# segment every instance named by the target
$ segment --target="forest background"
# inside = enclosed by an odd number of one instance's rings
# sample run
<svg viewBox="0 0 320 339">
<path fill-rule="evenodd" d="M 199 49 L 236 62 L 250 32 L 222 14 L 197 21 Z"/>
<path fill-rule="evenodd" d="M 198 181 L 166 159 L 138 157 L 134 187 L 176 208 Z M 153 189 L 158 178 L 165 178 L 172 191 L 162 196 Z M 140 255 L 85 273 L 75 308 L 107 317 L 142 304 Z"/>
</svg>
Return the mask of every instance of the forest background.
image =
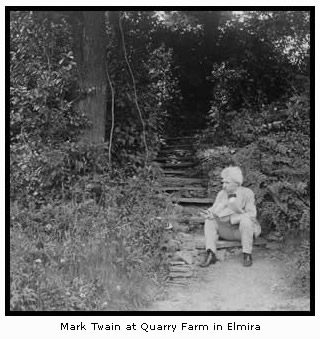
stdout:
<svg viewBox="0 0 320 339">
<path fill-rule="evenodd" d="M 246 12 L 239 16 L 232 12 L 212 11 L 173 11 L 169 12 L 133 11 L 48 12 L 11 11 L 10 19 L 10 309 L 15 310 L 103 310 L 136 309 L 149 302 L 147 290 L 156 282 L 160 285 L 166 274 L 166 256 L 159 245 L 166 222 L 155 217 L 165 217 L 172 204 L 169 196 L 157 193 L 156 186 L 162 175 L 161 169 L 152 161 L 167 137 L 192 129 L 200 130 L 198 155 L 203 173 L 209 175 L 229 164 L 240 165 L 245 173 L 246 185 L 254 190 L 264 234 L 274 232 L 283 238 L 306 238 L 299 245 L 292 260 L 295 283 L 308 292 L 309 283 L 310 243 L 305 235 L 310 231 L 310 24 L 310 11 Z"/>
</svg>

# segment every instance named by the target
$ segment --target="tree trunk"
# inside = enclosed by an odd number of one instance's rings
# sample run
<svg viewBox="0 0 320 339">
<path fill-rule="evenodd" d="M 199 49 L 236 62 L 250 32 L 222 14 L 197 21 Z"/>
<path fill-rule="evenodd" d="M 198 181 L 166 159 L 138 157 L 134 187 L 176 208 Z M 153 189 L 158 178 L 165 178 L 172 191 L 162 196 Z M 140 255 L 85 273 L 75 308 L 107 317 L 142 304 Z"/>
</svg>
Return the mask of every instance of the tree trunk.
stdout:
<svg viewBox="0 0 320 339">
<path fill-rule="evenodd" d="M 107 82 L 105 70 L 106 47 L 107 43 L 106 38 L 105 11 L 74 11 L 72 14 L 72 20 L 74 43 L 74 52 L 79 72 L 79 85 L 81 93 L 81 98 L 78 102 L 78 109 L 88 117 L 91 122 L 91 127 L 85 130 L 80 139 L 80 142 L 102 143 L 105 141 L 105 137 Z"/>
</svg>

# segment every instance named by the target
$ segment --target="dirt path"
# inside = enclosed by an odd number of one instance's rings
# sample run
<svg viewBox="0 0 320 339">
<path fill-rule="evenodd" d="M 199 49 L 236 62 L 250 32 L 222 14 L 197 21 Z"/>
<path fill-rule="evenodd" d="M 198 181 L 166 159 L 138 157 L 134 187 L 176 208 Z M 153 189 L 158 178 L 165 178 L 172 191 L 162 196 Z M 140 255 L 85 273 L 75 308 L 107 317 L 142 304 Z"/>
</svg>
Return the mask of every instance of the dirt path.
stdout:
<svg viewBox="0 0 320 339">
<path fill-rule="evenodd" d="M 186 286 L 169 286 L 167 292 L 166 297 L 153 303 L 147 310 L 152 311 L 308 311 L 310 306 L 308 297 L 298 296 L 289 286 L 288 281 L 285 275 L 284 264 L 278 258 L 277 253 L 266 249 L 256 249 L 254 253 L 254 263 L 252 267 L 246 268 L 241 265 L 241 253 L 237 252 L 229 255 L 225 261 L 212 265 L 207 268 L 201 268 L 196 264 L 194 277 L 189 280 Z"/>
</svg>

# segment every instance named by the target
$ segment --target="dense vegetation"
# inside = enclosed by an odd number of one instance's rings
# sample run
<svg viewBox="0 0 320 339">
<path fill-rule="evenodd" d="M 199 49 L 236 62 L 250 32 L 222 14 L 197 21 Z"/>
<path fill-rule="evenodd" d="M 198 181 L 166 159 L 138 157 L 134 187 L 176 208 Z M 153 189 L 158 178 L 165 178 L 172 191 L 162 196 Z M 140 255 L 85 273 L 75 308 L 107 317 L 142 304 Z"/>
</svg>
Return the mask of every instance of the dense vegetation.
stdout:
<svg viewBox="0 0 320 339">
<path fill-rule="evenodd" d="M 166 197 L 157 193 L 154 187 L 162 172 L 151 162 L 166 136 L 195 128 L 202 129 L 202 149 L 199 153 L 203 171 L 213 179 L 223 166 L 236 163 L 243 168 L 249 186 L 256 192 L 259 215 L 265 234 L 276 230 L 281 236 L 310 230 L 310 96 L 309 84 L 310 14 L 302 11 L 264 12 L 249 12 L 237 18 L 229 12 L 130 12 L 10 12 L 10 162 L 11 310 L 92 310 L 133 309 L 152 298 L 152 287 L 161 277 L 166 264 L 165 256 L 159 246 L 165 223 L 155 217 L 164 216 L 171 203 Z M 105 45 L 100 58 L 106 62 L 101 65 L 86 59 L 91 33 L 97 27 L 87 27 L 91 15 L 102 21 L 106 29 L 99 42 Z M 297 251 L 301 282 L 308 279 L 309 241 Z M 96 116 L 93 103 L 101 101 L 107 112 Z M 90 136 L 86 131 L 102 134 L 103 143 Z M 80 26 L 89 36 L 81 41 Z"/>
<path fill-rule="evenodd" d="M 297 262 L 302 262 L 296 268 L 303 288 L 309 284 L 309 266 L 310 250 L 309 246 L 310 218 L 310 93 L 309 58 L 309 18 L 307 13 L 297 12 L 286 13 L 276 12 L 274 13 L 248 13 L 245 21 L 241 23 L 232 21 L 220 29 L 224 32 L 219 41 L 222 51 L 223 61 L 214 65 L 210 79 L 213 85 L 211 107 L 208 122 L 207 133 L 202 133 L 200 143 L 206 144 L 211 143 L 211 147 L 205 146 L 198 154 L 205 172 L 209 172 L 213 181 L 220 182 L 219 173 L 224 166 L 237 165 L 243 169 L 245 177 L 245 185 L 255 192 L 258 214 L 264 235 L 274 232 L 287 244 L 302 244 L 295 252 Z M 217 193 L 212 189 L 211 194 Z"/>
</svg>

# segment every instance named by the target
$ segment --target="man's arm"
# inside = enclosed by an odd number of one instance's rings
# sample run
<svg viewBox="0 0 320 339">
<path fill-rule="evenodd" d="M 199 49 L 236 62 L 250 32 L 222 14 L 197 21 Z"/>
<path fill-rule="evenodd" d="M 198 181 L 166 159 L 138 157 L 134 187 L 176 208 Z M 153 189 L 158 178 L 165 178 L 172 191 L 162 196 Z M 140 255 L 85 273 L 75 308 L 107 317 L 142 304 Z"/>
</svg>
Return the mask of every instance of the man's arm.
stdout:
<svg viewBox="0 0 320 339">
<path fill-rule="evenodd" d="M 250 190 L 248 192 L 247 198 L 246 196 L 245 209 L 244 207 L 245 212 L 249 217 L 253 219 L 256 218 L 257 214 L 257 210 L 256 209 L 254 193 Z"/>
<path fill-rule="evenodd" d="M 216 216 L 227 207 L 227 205 L 223 196 L 225 192 L 221 191 L 219 192 L 218 192 L 217 196 L 213 205 L 213 206 L 208 209 L 208 212 L 211 214 Z"/>
<path fill-rule="evenodd" d="M 218 216 L 219 212 L 220 214 L 226 206 L 227 208 L 227 205 L 223 196 L 224 192 L 223 191 L 219 191 L 217 195 L 215 201 L 213 205 L 208 209 L 203 210 L 200 212 L 202 216 L 206 219 L 213 219 Z"/>
</svg>

